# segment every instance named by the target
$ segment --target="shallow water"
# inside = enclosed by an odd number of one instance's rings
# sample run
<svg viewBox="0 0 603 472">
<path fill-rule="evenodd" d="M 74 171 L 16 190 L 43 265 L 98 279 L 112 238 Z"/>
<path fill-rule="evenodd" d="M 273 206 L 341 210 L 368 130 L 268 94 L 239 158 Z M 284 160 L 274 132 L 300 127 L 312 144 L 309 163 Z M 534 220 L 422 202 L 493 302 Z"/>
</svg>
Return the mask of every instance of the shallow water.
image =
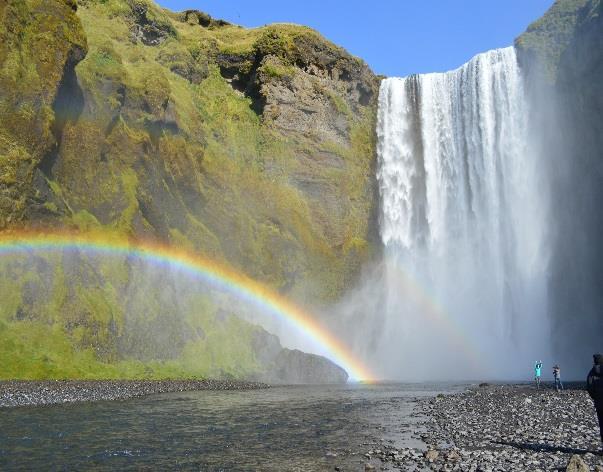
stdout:
<svg viewBox="0 0 603 472">
<path fill-rule="evenodd" d="M 267 390 L 214 392 L 208 391 L 164 394 L 122 401 L 8 409 L 0 409 L 0 469 L 93 470 L 125 469 L 235 470 L 332 470 L 337 466 L 356 471 L 365 461 L 363 454 L 382 441 L 394 446 L 422 447 L 420 440 L 413 438 L 425 418 L 411 414 L 418 398 L 461 388 L 457 386 L 428 384 L 390 384 L 386 385 L 368 385 L 276 387 Z"/>
</svg>

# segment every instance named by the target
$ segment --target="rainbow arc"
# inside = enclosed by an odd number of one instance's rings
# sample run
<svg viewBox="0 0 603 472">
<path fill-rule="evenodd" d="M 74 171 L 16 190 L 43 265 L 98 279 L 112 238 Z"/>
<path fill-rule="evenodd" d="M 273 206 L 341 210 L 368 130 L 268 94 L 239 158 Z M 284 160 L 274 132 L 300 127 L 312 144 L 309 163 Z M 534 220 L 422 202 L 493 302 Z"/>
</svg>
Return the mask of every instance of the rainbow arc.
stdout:
<svg viewBox="0 0 603 472">
<path fill-rule="evenodd" d="M 375 381 L 373 374 L 355 355 L 352 350 L 321 325 L 313 315 L 294 304 L 268 287 L 225 265 L 205 257 L 170 246 L 151 241 L 133 240 L 109 233 L 76 233 L 64 231 L 40 232 L 21 230 L 0 233 L 0 257 L 4 254 L 16 254 L 34 250 L 63 250 L 76 249 L 86 253 L 129 256 L 133 256 L 153 264 L 166 264 L 188 273 L 210 285 L 223 289 L 273 315 L 282 319 L 299 332 L 324 349 L 328 357 L 346 370 L 353 381 Z"/>
</svg>

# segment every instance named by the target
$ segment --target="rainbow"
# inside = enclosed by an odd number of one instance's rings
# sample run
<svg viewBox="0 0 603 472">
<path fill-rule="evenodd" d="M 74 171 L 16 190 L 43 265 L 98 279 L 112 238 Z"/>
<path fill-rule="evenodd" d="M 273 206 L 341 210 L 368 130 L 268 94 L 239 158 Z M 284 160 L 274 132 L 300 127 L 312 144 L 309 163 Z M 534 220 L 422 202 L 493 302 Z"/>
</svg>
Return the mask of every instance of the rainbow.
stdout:
<svg viewBox="0 0 603 472">
<path fill-rule="evenodd" d="M 346 370 L 352 380 L 368 382 L 375 380 L 368 368 L 355 356 L 353 352 L 325 328 L 318 323 L 314 317 L 264 285 L 225 265 L 199 255 L 157 242 L 126 238 L 122 235 L 107 233 L 80 233 L 64 231 L 35 232 L 26 230 L 0 232 L 0 256 L 8 254 L 22 253 L 29 250 L 66 250 L 73 249 L 100 254 L 133 256 L 154 264 L 167 264 L 201 279 L 210 285 L 218 287 L 280 318 L 323 348 L 327 356 Z"/>
</svg>

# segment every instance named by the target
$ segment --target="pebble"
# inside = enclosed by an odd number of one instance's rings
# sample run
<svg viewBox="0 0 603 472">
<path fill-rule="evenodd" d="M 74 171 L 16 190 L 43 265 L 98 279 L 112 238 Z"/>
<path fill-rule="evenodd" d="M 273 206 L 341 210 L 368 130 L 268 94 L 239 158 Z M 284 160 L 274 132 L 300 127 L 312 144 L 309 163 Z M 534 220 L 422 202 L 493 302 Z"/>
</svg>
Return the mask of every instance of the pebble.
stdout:
<svg viewBox="0 0 603 472">
<path fill-rule="evenodd" d="M 530 385 L 497 385 L 484 384 L 461 393 L 439 396 L 425 400 L 419 400 L 414 415 L 421 415 L 427 418 L 424 425 L 427 429 L 418 436 L 427 446 L 426 451 L 415 448 L 387 449 L 381 454 L 371 450 L 367 456 L 379 459 L 387 469 L 411 470 L 466 471 L 546 471 L 550 470 L 603 471 L 603 455 L 596 416 L 592 402 L 585 390 L 577 386 L 558 393 L 552 388 L 535 389 Z"/>
<path fill-rule="evenodd" d="M 70 380 L 48 381 L 0 381 L 0 408 L 7 407 L 38 406 L 77 402 L 85 402 L 105 400 L 119 400 L 159 393 L 192 391 L 201 390 L 244 390 L 268 388 L 267 384 L 239 381 L 205 379 L 207 380 L 147 380 L 133 381 L 111 380 L 97 380 L 75 381 Z"/>
</svg>

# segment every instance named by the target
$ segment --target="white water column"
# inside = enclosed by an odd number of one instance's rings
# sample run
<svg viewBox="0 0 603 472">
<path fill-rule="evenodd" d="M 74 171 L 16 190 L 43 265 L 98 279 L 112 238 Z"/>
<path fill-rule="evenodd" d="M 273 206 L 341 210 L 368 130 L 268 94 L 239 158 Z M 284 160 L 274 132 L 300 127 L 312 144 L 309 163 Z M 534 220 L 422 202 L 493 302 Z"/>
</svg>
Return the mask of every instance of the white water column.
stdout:
<svg viewBox="0 0 603 472">
<path fill-rule="evenodd" d="M 548 355 L 548 329 L 546 299 L 548 189 L 540 177 L 538 156 L 531 151 L 528 118 L 521 75 L 513 47 L 481 53 L 455 71 L 387 79 L 381 84 L 378 119 L 378 177 L 381 199 L 380 233 L 385 249 L 385 284 L 387 290 L 382 340 L 374 361 L 383 359 L 384 375 L 400 378 L 466 378 L 471 377 L 520 378 L 529 373 L 531 361 Z M 429 376 L 430 369 L 444 367 L 447 372 Z"/>
</svg>

